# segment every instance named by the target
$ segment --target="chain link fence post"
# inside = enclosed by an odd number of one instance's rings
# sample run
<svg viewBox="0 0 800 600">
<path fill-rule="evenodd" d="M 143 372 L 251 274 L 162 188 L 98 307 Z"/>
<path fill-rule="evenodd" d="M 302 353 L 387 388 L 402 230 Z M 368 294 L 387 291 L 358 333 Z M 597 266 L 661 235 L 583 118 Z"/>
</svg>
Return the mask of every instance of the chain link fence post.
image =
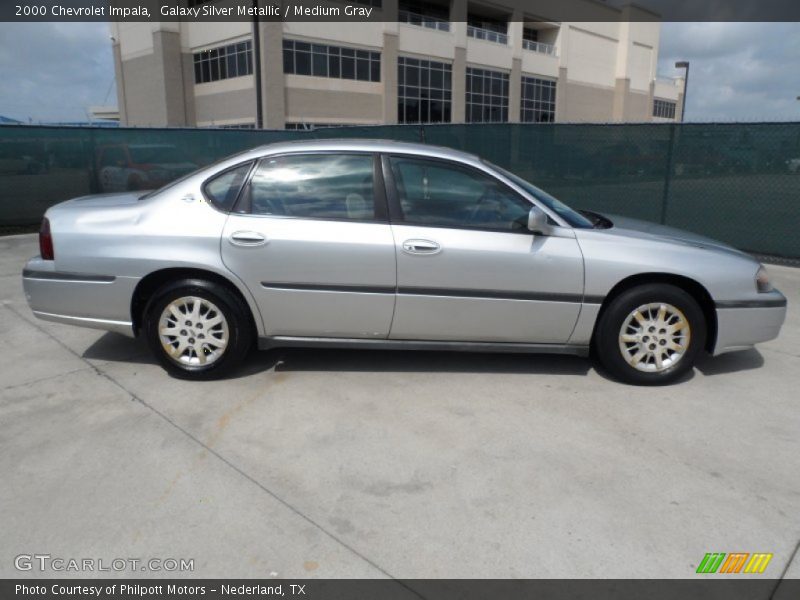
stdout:
<svg viewBox="0 0 800 600">
<path fill-rule="evenodd" d="M 674 154 L 675 136 L 677 125 L 673 123 L 669 125 L 670 131 L 667 154 L 665 180 L 663 190 L 660 223 L 666 225 L 668 207 L 674 168 L 673 158 Z"/>
</svg>

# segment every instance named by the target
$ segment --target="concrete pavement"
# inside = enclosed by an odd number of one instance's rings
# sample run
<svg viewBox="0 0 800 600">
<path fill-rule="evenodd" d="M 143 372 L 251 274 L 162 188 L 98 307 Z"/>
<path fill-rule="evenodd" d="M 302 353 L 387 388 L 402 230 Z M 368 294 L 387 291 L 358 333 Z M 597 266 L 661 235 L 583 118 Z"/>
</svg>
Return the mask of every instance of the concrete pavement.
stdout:
<svg viewBox="0 0 800 600">
<path fill-rule="evenodd" d="M 0 577 L 59 576 L 63 573 L 18 572 L 13 566 L 16 555 L 42 553 L 65 558 L 194 558 L 194 571 L 170 576 L 219 577 L 499 577 L 691 577 L 706 552 L 773 552 L 766 576 L 800 576 L 800 559 L 792 560 L 800 535 L 800 270 L 771 266 L 777 286 L 789 297 L 790 314 L 780 338 L 755 350 L 703 360 L 690 379 L 671 387 L 646 389 L 620 385 L 599 375 L 588 361 L 573 357 L 439 353 L 284 350 L 254 353 L 239 377 L 220 382 L 192 383 L 169 378 L 150 358 L 144 344 L 118 335 L 42 322 L 32 317 L 22 294 L 20 272 L 25 259 L 38 252 L 35 235 L 0 238 L 0 326 L 5 350 L 0 366 Z M 162 576 L 159 572 L 123 573 L 127 576 Z"/>
</svg>

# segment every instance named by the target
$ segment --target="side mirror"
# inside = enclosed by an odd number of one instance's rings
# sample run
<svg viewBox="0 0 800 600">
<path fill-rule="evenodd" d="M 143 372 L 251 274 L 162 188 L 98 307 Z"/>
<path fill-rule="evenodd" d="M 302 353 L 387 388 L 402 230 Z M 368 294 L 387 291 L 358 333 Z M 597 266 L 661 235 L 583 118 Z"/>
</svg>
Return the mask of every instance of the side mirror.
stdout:
<svg viewBox="0 0 800 600">
<path fill-rule="evenodd" d="M 548 223 L 548 218 L 545 212 L 537 206 L 532 206 L 529 212 L 527 226 L 528 230 L 534 233 L 538 233 L 544 235 L 548 235 L 550 231 L 550 227 Z"/>
</svg>

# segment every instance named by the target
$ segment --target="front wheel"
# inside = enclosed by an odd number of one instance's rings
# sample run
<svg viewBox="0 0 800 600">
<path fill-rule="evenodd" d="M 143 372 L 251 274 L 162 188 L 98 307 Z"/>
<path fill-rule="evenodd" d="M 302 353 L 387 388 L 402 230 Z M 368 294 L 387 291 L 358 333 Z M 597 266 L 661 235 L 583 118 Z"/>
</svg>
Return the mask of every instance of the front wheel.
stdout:
<svg viewBox="0 0 800 600">
<path fill-rule="evenodd" d="M 204 280 L 187 279 L 168 284 L 159 289 L 149 303 L 145 313 L 144 331 L 152 351 L 163 367 L 174 376 L 189 379 L 214 379 L 222 377 L 242 361 L 252 344 L 253 332 L 246 305 L 238 296 L 224 286 Z"/>
<path fill-rule="evenodd" d="M 593 342 L 593 348 L 597 358 L 610 374 L 624 382 L 639 385 L 662 385 L 672 383 L 691 370 L 699 353 L 705 345 L 706 333 L 706 321 L 702 310 L 695 299 L 683 289 L 667 284 L 646 284 L 627 290 L 612 300 L 603 312 L 597 326 Z"/>
</svg>

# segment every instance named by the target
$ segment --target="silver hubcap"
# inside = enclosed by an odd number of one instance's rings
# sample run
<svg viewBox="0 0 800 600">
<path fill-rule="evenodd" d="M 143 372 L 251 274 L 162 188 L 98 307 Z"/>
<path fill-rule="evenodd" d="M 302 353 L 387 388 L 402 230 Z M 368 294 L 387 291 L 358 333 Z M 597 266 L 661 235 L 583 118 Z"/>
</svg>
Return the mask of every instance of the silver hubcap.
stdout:
<svg viewBox="0 0 800 600">
<path fill-rule="evenodd" d="M 176 299 L 166 306 L 159 319 L 159 337 L 164 350 L 171 359 L 181 365 L 199 366 L 211 364 L 218 360 L 224 353 L 229 340 L 229 330 L 227 321 L 218 307 L 210 301 L 199 297 L 189 296 Z"/>
<path fill-rule="evenodd" d="M 624 359 L 633 367 L 642 372 L 660 372 L 673 366 L 681 360 L 689 346 L 691 333 L 690 326 L 685 316 L 678 308 L 666 303 L 651 303 L 640 306 L 630 313 L 623 322 L 619 335 L 619 347 Z"/>
</svg>

